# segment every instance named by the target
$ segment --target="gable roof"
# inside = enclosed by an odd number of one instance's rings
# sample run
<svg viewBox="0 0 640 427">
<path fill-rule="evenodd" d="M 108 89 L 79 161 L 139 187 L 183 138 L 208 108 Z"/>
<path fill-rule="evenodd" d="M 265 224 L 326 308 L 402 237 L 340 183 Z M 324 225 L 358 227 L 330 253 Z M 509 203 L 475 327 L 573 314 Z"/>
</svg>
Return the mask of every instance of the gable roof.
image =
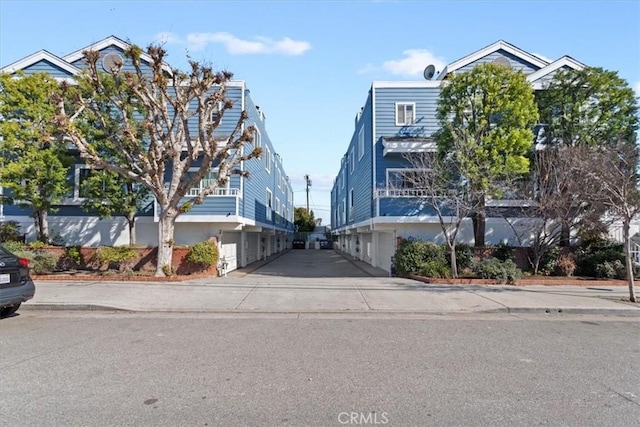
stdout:
<svg viewBox="0 0 640 427">
<path fill-rule="evenodd" d="M 80 73 L 80 69 L 74 66 L 63 59 L 45 50 L 40 50 L 26 57 L 4 67 L 0 71 L 11 74 L 24 69 L 40 61 L 46 61 L 68 72 L 72 75 L 76 75 Z"/>
<path fill-rule="evenodd" d="M 529 82 L 534 84 L 534 88 L 537 86 L 535 82 L 548 75 L 565 66 L 573 69 L 580 70 L 584 69 L 586 65 L 576 60 L 569 56 L 565 55 L 547 66 L 535 72 L 528 75 L 527 79 Z"/>
<path fill-rule="evenodd" d="M 503 50 L 523 60 L 540 68 L 546 67 L 550 63 L 539 57 L 522 50 L 515 46 L 503 40 L 498 40 L 498 41 L 456 61 L 446 66 L 437 76 L 437 80 L 442 80 L 446 75 L 499 50 Z"/>
</svg>

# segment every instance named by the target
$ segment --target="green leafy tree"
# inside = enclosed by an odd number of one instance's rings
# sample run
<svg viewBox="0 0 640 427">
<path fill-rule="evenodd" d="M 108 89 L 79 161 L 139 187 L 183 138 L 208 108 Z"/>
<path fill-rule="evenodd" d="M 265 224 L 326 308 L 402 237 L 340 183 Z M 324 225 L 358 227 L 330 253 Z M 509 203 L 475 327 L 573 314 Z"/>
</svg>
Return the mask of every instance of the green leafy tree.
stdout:
<svg viewBox="0 0 640 427">
<path fill-rule="evenodd" d="M 544 157 L 556 157 L 551 163 L 567 163 L 574 164 L 574 150 L 570 147 L 587 147 L 591 149 L 612 144 L 615 150 L 618 142 L 635 142 L 637 126 L 637 106 L 633 91 L 625 80 L 619 77 L 617 73 L 599 68 L 588 67 L 580 70 L 558 70 L 548 85 L 537 94 L 542 128 L 542 136 L 541 140 L 545 147 Z M 589 204 L 589 195 L 600 189 L 596 182 L 580 180 L 581 185 L 579 189 L 572 188 L 565 191 L 556 187 L 555 192 L 547 195 L 560 202 L 559 211 L 563 214 L 558 217 L 561 228 L 559 243 L 563 246 L 569 246 L 571 231 L 579 227 L 586 230 L 596 228 L 598 220 L 602 215 L 603 211 L 588 215 L 603 207 L 598 204 Z M 544 179 L 551 176 L 543 170 L 540 175 L 541 185 L 546 185 Z M 578 171 L 578 177 L 584 177 L 583 171 Z"/>
<path fill-rule="evenodd" d="M 242 163 L 260 155 L 260 148 L 245 152 L 245 144 L 254 140 L 255 127 L 244 125 L 248 115 L 243 110 L 234 128 L 228 133 L 223 134 L 217 131 L 225 112 L 234 105 L 226 95 L 227 84 L 233 76 L 227 71 L 217 72 L 210 67 L 190 60 L 190 69 L 186 72 L 170 68 L 164 61 L 167 52 L 161 47 L 151 46 L 145 51 L 150 59 L 150 70 L 143 66 L 142 49 L 134 45 L 124 53 L 131 62 L 131 71 L 116 63 L 109 73 L 99 72 L 99 52 L 85 51 L 87 70 L 78 80 L 78 87 L 64 87 L 70 95 L 66 103 L 62 97 L 56 98 L 59 128 L 90 166 L 111 171 L 148 188 L 159 206 L 159 222 L 157 276 L 165 276 L 171 267 L 176 219 L 196 204 L 200 204 L 219 187 L 227 184 L 231 174 L 249 175 L 240 168 Z M 218 169 L 216 178 L 204 180 L 214 166 Z"/>
<path fill-rule="evenodd" d="M 80 195 L 83 199 L 82 208 L 90 212 L 96 212 L 100 218 L 110 218 L 114 216 L 122 216 L 127 220 L 130 245 L 136 245 L 135 232 L 135 220 L 144 207 L 150 203 L 150 193 L 148 188 L 141 185 L 116 173 L 106 170 L 90 170 L 90 175 L 81 183 Z"/>
<path fill-rule="evenodd" d="M 70 191 L 68 172 L 73 160 L 67 153 L 67 148 L 60 138 L 56 138 L 53 120 L 56 114 L 56 107 L 51 101 L 52 95 L 60 91 L 58 82 L 46 73 L 40 73 L 26 76 L 22 74 L 16 76 L 3 73 L 0 77 L 0 185 L 11 192 L 3 197 L 4 201 L 32 210 L 38 241 L 49 242 L 48 216 Z"/>
<path fill-rule="evenodd" d="M 561 197 L 573 206 L 573 216 L 565 220 L 564 235 L 567 240 L 569 220 L 575 221 L 580 213 L 576 206 L 588 206 L 589 211 L 599 213 L 595 219 L 593 215 L 585 216 L 592 221 L 591 228 L 604 217 L 622 224 L 627 276 L 631 301 L 636 301 L 631 253 L 630 225 L 640 212 L 640 197 L 638 176 L 639 158 L 637 143 L 637 133 L 639 125 L 638 110 L 638 101 L 630 85 L 615 72 L 597 68 L 587 68 L 580 70 L 560 70 L 544 91 L 538 96 L 544 132 L 545 151 L 571 154 L 566 163 L 573 165 L 574 171 L 573 175 L 578 184 L 571 192 L 561 192 Z"/>
<path fill-rule="evenodd" d="M 461 173 L 461 178 L 466 184 L 475 209 L 471 214 L 474 230 L 475 246 L 484 246 L 485 236 L 486 203 L 487 197 L 501 197 L 505 191 L 505 186 L 516 177 L 524 175 L 529 171 L 529 154 L 533 141 L 532 129 L 539 116 L 532 89 L 523 73 L 497 64 L 480 64 L 468 72 L 457 74 L 449 79 L 441 90 L 437 115 L 441 129 L 435 136 L 442 156 L 449 157 L 456 165 L 455 169 Z"/>
<path fill-rule="evenodd" d="M 312 232 L 315 228 L 316 222 L 313 211 L 307 212 L 306 208 L 302 207 L 296 207 L 294 210 L 294 224 L 298 232 Z"/>
</svg>

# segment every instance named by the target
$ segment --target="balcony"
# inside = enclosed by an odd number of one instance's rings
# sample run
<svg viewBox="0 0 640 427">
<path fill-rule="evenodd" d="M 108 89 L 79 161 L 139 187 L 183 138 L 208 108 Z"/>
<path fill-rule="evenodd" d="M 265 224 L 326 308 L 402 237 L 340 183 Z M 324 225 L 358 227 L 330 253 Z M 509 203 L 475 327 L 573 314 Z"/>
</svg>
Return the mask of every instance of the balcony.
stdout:
<svg viewBox="0 0 640 427">
<path fill-rule="evenodd" d="M 216 188 L 212 194 L 206 197 L 221 196 L 238 196 L 240 193 L 240 189 L 236 188 Z M 196 196 L 200 193 L 201 189 L 192 189 L 188 192 L 187 196 Z"/>
</svg>

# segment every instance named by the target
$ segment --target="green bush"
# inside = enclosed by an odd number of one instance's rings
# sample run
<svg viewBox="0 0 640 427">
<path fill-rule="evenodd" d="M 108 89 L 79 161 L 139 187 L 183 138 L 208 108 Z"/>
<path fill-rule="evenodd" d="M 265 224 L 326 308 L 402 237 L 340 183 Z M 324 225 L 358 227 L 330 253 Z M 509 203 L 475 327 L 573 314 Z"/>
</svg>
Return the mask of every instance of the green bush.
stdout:
<svg viewBox="0 0 640 427">
<path fill-rule="evenodd" d="M 25 245 L 24 244 L 17 241 L 4 241 L 2 244 L 3 247 L 14 254 L 18 252 L 23 252 L 25 247 Z"/>
<path fill-rule="evenodd" d="M 17 242 L 22 240 L 22 236 L 20 234 L 20 227 L 18 221 L 8 221 L 0 223 L 0 242 Z"/>
<path fill-rule="evenodd" d="M 124 271 L 131 270 L 132 268 L 131 262 L 137 258 L 137 252 L 128 246 L 112 247 L 108 246 L 104 246 L 98 248 L 93 256 L 93 260 L 102 266 L 106 264 L 110 268 L 116 269 L 120 271 Z"/>
<path fill-rule="evenodd" d="M 436 278 L 449 278 L 451 275 L 449 266 L 437 260 L 431 260 L 421 264 L 419 275 L 427 277 Z"/>
<path fill-rule="evenodd" d="M 474 264 L 473 271 L 480 277 L 486 279 L 497 279 L 508 283 L 512 283 L 523 276 L 520 269 L 518 269 L 514 261 L 510 260 L 502 261 L 494 257 L 485 259 L 481 260 Z"/>
<path fill-rule="evenodd" d="M 30 252 L 33 254 L 33 258 L 30 259 L 30 264 L 32 271 L 36 274 L 47 274 L 51 273 L 56 270 L 56 268 L 58 261 L 58 257 L 53 253 L 37 251 L 38 252 Z"/>
<path fill-rule="evenodd" d="M 539 267 L 539 272 L 542 274 L 547 276 L 552 274 L 557 268 L 561 253 L 561 248 L 557 246 L 547 248 L 540 260 Z"/>
<path fill-rule="evenodd" d="M 474 256 L 473 248 L 469 245 L 460 243 L 455 245 L 456 255 L 456 262 L 458 271 L 462 271 L 463 269 L 472 268 Z M 447 244 L 442 245 L 442 250 L 445 255 L 446 262 L 450 267 L 450 250 Z"/>
<path fill-rule="evenodd" d="M 219 254 L 217 246 L 214 242 L 209 241 L 197 242 L 192 246 L 186 256 L 187 261 L 207 267 L 210 267 L 217 264 L 219 258 Z"/>
<path fill-rule="evenodd" d="M 508 260 L 515 261 L 515 251 L 514 247 L 504 243 L 499 243 L 495 248 L 494 253 L 494 257 L 501 261 L 506 261 Z"/>
<path fill-rule="evenodd" d="M 58 263 L 58 268 L 62 270 L 67 270 L 73 268 L 81 268 L 85 266 L 85 261 L 82 255 L 80 246 L 71 246 L 65 248 L 63 255 L 59 258 Z"/>
<path fill-rule="evenodd" d="M 406 240 L 401 243 L 396 252 L 395 257 L 395 262 L 396 270 L 401 274 L 420 274 L 424 264 L 429 261 L 436 261 L 446 265 L 446 259 L 441 246 L 428 242 L 417 240 L 410 241 Z"/>
<path fill-rule="evenodd" d="M 621 264 L 624 271 L 625 259 L 623 245 L 618 243 L 600 240 L 585 241 L 575 252 L 576 260 L 576 275 L 583 276 L 603 278 L 616 277 L 615 269 Z"/>
</svg>

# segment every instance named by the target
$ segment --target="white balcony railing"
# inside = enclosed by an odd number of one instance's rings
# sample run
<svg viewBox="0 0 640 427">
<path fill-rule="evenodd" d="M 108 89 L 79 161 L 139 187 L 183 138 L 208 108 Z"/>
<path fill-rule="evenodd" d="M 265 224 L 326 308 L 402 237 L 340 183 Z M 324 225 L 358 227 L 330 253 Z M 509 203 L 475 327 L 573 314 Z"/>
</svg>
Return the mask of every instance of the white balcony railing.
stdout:
<svg viewBox="0 0 640 427">
<path fill-rule="evenodd" d="M 408 189 L 378 189 L 376 193 L 377 198 L 383 198 L 416 197 L 426 197 L 430 194 L 428 190 L 420 189 L 414 189 L 410 188 Z"/>
<path fill-rule="evenodd" d="M 235 188 L 218 188 L 214 190 L 214 193 L 207 197 L 216 196 L 238 196 L 240 191 L 239 189 Z M 200 193 L 201 189 L 192 189 L 188 192 L 187 196 L 196 196 Z"/>
</svg>

